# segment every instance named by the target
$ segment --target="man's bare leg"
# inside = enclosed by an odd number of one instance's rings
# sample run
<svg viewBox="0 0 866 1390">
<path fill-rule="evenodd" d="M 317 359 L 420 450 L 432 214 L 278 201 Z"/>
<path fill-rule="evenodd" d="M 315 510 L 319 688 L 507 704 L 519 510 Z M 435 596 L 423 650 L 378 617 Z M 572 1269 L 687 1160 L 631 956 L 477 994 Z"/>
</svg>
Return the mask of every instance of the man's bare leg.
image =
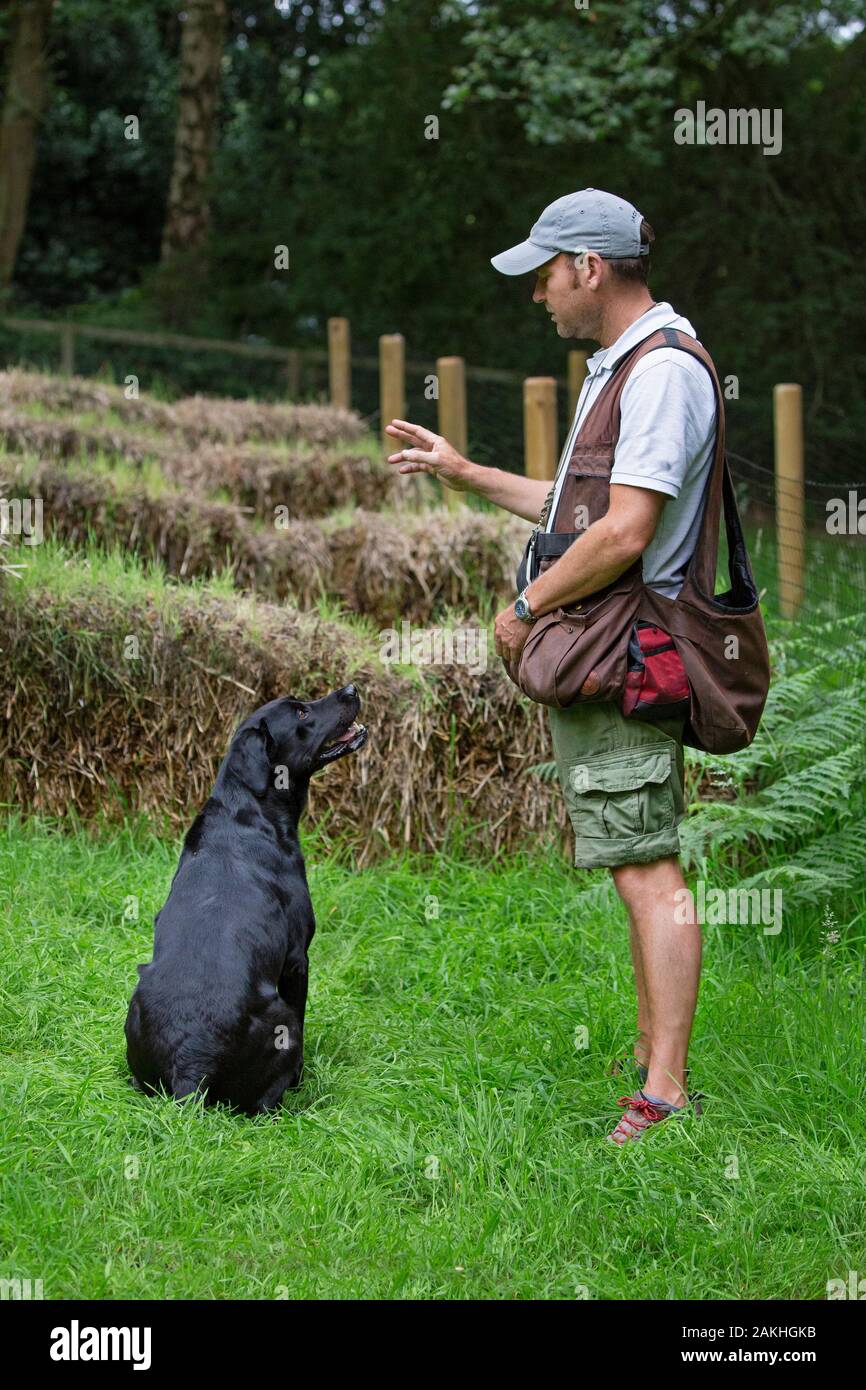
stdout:
<svg viewBox="0 0 866 1390">
<path fill-rule="evenodd" d="M 674 896 L 686 888 L 678 859 L 671 856 L 647 864 L 619 866 L 611 869 L 615 885 L 628 910 L 636 939 L 637 955 L 641 965 L 651 1046 L 646 1092 L 678 1106 L 686 1101 L 685 1071 L 690 1036 L 698 994 L 701 958 L 701 924 L 676 920 L 682 899 Z M 636 965 L 640 1026 L 640 984 Z M 635 942 L 631 951 L 635 961 Z"/>
<path fill-rule="evenodd" d="M 637 1062 L 645 1067 L 649 1066 L 651 1051 L 651 1036 L 649 1006 L 638 932 L 634 919 L 629 910 L 630 943 L 637 997 L 637 1036 L 633 1045 L 633 1054 Z"/>
</svg>

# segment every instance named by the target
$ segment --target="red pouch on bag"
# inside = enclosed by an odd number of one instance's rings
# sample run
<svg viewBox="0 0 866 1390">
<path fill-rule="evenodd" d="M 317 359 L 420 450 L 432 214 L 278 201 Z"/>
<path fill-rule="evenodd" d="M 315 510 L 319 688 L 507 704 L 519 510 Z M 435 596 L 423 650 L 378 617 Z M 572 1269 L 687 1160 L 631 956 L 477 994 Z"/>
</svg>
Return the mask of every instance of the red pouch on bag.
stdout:
<svg viewBox="0 0 866 1390">
<path fill-rule="evenodd" d="M 621 701 L 621 711 L 624 716 L 647 720 L 675 718 L 688 714 L 690 707 L 690 687 L 684 667 L 670 634 L 655 625 L 640 621 L 633 626 L 628 649 L 628 668 L 625 686 Z"/>
</svg>

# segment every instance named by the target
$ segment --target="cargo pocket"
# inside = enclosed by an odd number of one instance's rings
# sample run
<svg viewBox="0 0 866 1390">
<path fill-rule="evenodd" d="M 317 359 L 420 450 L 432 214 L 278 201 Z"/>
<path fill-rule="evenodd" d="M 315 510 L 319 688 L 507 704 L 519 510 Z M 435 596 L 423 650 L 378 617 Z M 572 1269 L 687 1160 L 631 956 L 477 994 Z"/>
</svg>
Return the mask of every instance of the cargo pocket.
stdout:
<svg viewBox="0 0 866 1390">
<path fill-rule="evenodd" d="M 575 759 L 569 763 L 564 791 L 569 812 L 577 837 L 581 840 L 602 839 L 619 845 L 671 831 L 674 825 L 675 807 L 672 781 L 675 773 L 673 744 L 667 744 L 641 748 L 632 748 L 602 755 L 586 761 Z"/>
</svg>

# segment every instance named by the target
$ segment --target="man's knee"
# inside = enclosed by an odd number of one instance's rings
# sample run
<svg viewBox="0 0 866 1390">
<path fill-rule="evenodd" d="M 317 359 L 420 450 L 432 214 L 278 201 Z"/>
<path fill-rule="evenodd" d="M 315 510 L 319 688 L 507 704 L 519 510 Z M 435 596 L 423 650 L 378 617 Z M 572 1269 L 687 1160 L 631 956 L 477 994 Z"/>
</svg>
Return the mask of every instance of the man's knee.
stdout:
<svg viewBox="0 0 866 1390">
<path fill-rule="evenodd" d="M 610 872 L 619 895 L 627 905 L 634 894 L 642 882 L 641 871 L 645 869 L 646 865 L 619 865 L 610 868 Z"/>
<path fill-rule="evenodd" d="M 675 880 L 681 881 L 682 877 L 678 856 L 670 855 L 645 863 L 627 864 L 610 867 L 610 872 L 619 895 L 627 905 L 638 902 L 650 891 L 661 891 Z"/>
</svg>

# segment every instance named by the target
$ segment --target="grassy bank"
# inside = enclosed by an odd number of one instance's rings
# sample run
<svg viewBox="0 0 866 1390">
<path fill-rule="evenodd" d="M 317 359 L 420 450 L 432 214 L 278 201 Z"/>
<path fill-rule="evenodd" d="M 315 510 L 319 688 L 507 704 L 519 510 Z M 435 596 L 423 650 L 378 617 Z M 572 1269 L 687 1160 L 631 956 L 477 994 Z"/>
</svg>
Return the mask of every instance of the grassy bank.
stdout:
<svg viewBox="0 0 866 1390">
<path fill-rule="evenodd" d="M 603 876 L 575 873 L 562 861 L 515 853 L 489 871 L 454 858 L 397 858 L 357 874 L 349 858 L 328 857 L 312 831 L 304 840 L 319 928 L 313 944 L 305 1085 L 278 1114 L 252 1121 L 136 1095 L 126 1083 L 122 1029 L 136 962 L 150 958 L 153 915 L 164 899 L 180 845 L 152 837 L 143 826 L 98 839 L 11 819 L 0 843 L 6 973 L 2 992 L 4 1161 L 0 1223 L 3 1275 L 44 1279 L 45 1297 L 326 1298 L 825 1298 L 826 1280 L 863 1267 L 863 941 L 866 901 L 861 890 L 837 921 L 839 940 L 828 946 L 818 907 L 792 915 L 778 937 L 752 926 L 706 927 L 705 972 L 692 1052 L 693 1077 L 708 1096 L 703 1117 L 672 1122 L 623 1152 L 606 1143 L 625 1084 L 605 1071 L 630 1040 L 633 1012 L 626 922 Z"/>
</svg>

